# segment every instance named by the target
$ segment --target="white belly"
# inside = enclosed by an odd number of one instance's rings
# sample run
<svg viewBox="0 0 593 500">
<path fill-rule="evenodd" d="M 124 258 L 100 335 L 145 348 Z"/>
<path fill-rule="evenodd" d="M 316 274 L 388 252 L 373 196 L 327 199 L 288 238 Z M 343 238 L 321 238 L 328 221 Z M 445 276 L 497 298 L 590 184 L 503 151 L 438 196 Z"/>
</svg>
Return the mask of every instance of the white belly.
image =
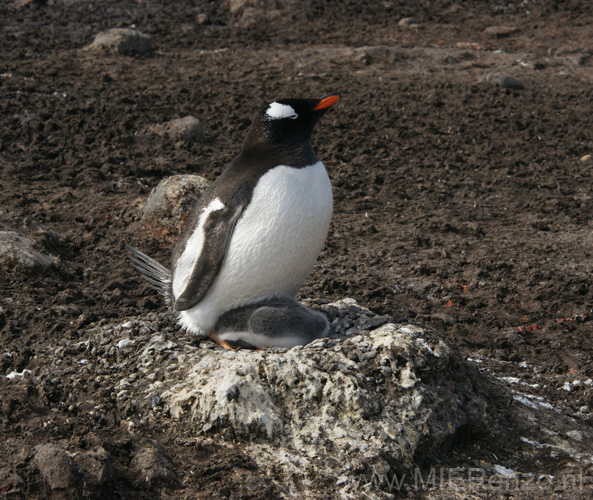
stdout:
<svg viewBox="0 0 593 500">
<path fill-rule="evenodd" d="M 250 203 L 237 223 L 222 268 L 206 296 L 193 308 L 180 313 L 179 321 L 182 326 L 197 334 L 206 334 L 212 331 L 219 316 L 228 310 L 272 296 L 283 296 L 294 297 L 313 267 L 326 239 L 332 214 L 333 202 L 330 182 L 323 164 L 319 162 L 311 166 L 299 169 L 283 166 L 277 167 L 264 174 L 256 186 Z"/>
</svg>

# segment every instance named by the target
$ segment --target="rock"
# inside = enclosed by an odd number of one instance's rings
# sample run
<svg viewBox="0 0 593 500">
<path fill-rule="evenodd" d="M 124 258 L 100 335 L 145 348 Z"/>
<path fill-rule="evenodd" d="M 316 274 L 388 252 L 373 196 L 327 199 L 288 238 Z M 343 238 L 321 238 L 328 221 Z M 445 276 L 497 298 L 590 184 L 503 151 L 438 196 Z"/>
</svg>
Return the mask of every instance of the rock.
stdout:
<svg viewBox="0 0 593 500">
<path fill-rule="evenodd" d="M 511 345 L 517 345 L 525 343 L 525 338 L 519 332 L 516 327 L 510 327 L 501 330 L 499 335 L 500 335 L 501 340 L 506 338 L 506 342 Z"/>
<path fill-rule="evenodd" d="M 246 28 L 257 24 L 263 21 L 272 21 L 282 15 L 282 9 L 290 10 L 289 2 L 285 0 L 282 4 L 277 0 L 228 0 L 228 5 L 231 17 L 231 23 L 239 27 Z"/>
<path fill-rule="evenodd" d="M 523 84 L 517 79 L 510 75 L 501 75 L 496 78 L 496 83 L 503 88 L 507 89 L 516 90 L 520 90 L 524 88 Z"/>
<path fill-rule="evenodd" d="M 551 48 L 547 51 L 549 56 L 561 57 L 566 59 L 570 63 L 577 66 L 582 66 L 586 65 L 593 55 L 593 49 L 587 48 L 576 47 L 568 46 L 556 48 Z"/>
<path fill-rule="evenodd" d="M 80 452 L 76 454 L 77 463 L 84 472 L 86 477 L 86 482 L 93 486 L 101 486 L 106 484 L 113 480 L 115 475 L 115 470 L 111 456 L 103 447 L 99 446 L 93 450 L 86 452 Z"/>
<path fill-rule="evenodd" d="M 42 476 L 52 490 L 61 490 L 72 487 L 75 483 L 75 477 L 73 467 L 74 465 L 66 451 L 52 444 L 36 445 L 34 460 Z"/>
<path fill-rule="evenodd" d="M 468 236 L 479 237 L 486 235 L 482 227 L 479 223 L 475 222 L 464 222 L 459 226 L 458 231 L 459 233 Z"/>
<path fill-rule="evenodd" d="M 148 130 L 153 133 L 161 137 L 167 137 L 172 141 L 176 143 L 180 142 L 187 143 L 196 142 L 205 140 L 205 135 L 201 121 L 195 117 L 190 115 L 182 118 L 175 119 L 165 123 L 151 126 Z"/>
<path fill-rule="evenodd" d="M 582 156 L 580 160 L 582 164 L 589 164 L 593 162 L 593 157 L 591 154 L 587 154 L 587 155 Z"/>
<path fill-rule="evenodd" d="M 281 349 L 226 351 L 209 340 L 199 342 L 170 326 L 164 315 L 152 313 L 117 324 L 89 325 L 83 336 L 106 352 L 117 351 L 116 372 L 134 374 L 117 380 L 105 379 L 102 383 L 117 390 L 126 389 L 140 405 L 139 411 L 160 428 L 174 426 L 179 434 L 192 436 L 191 441 L 224 443 L 229 452 L 251 458 L 250 470 L 258 469 L 272 487 L 298 498 L 392 498 L 382 488 L 374 487 L 371 479 L 406 474 L 417 464 L 430 462 L 448 452 L 455 439 L 511 441 L 518 436 L 561 450 L 578 449 L 581 455 L 572 454 L 574 460 L 591 455 L 588 443 L 593 442 L 593 433 L 584 429 L 582 442 L 574 432 L 575 424 L 541 397 L 517 393 L 499 380 L 490 380 L 485 369 L 469 364 L 458 351 L 432 330 L 411 325 L 387 323 L 369 332 L 369 320 L 376 316 L 349 298 L 319 307 L 333 322 L 330 336 L 289 350 Z M 173 469 L 160 444 L 147 440 L 135 446 L 128 472 L 141 481 L 174 483 Z M 134 331 L 134 341 L 125 353 L 116 346 Z M 115 399 L 121 413 L 129 403 Z M 542 433 L 542 428 L 556 429 L 553 434 Z"/>
<path fill-rule="evenodd" d="M 367 64 L 370 64 L 380 62 L 384 62 L 392 64 L 397 62 L 401 62 L 405 60 L 405 56 L 394 48 L 382 46 L 365 46 L 354 49 L 354 54 L 355 58 Z"/>
<path fill-rule="evenodd" d="M 484 34 L 491 37 L 498 38 L 508 37 L 510 35 L 519 31 L 519 28 L 512 26 L 490 26 L 484 30 Z"/>
<path fill-rule="evenodd" d="M 151 54 L 153 41 L 151 36 L 132 29 L 122 28 L 113 28 L 98 34 L 92 43 L 85 48 L 90 51 L 108 51 L 114 53 L 125 55 L 138 55 L 145 56 Z"/>
<path fill-rule="evenodd" d="M 356 471 L 382 470 L 408 466 L 425 454 L 436 452 L 448 443 L 459 429 L 496 429 L 487 401 L 480 392 L 480 375 L 446 342 L 427 330 L 414 326 L 388 323 L 373 331 L 344 338 L 319 339 L 302 348 L 229 352 L 218 349 L 201 349 L 185 353 L 185 359 L 161 386 L 161 397 L 165 408 L 181 427 L 195 434 L 210 434 L 244 444 L 263 470 L 282 470 L 295 483 L 314 470 L 329 480 Z M 343 310 L 353 310 L 353 303 L 334 303 L 327 306 Z M 144 355 L 135 355 L 138 365 L 144 364 Z M 357 306 L 360 316 L 365 311 Z M 169 356 L 178 357 L 175 350 Z"/>
<path fill-rule="evenodd" d="M 383 325 L 388 322 L 390 318 L 389 315 L 384 315 L 380 316 L 375 316 L 368 319 L 368 323 L 370 328 L 376 328 Z"/>
<path fill-rule="evenodd" d="M 163 482 L 168 483 L 176 482 L 176 477 L 171 464 L 165 456 L 162 446 L 156 442 L 149 439 L 145 439 L 140 448 L 133 456 L 130 466 L 132 470 L 136 471 L 142 481 L 152 484 Z"/>
<path fill-rule="evenodd" d="M 571 430 L 566 433 L 566 434 L 570 439 L 581 442 L 584 438 L 583 433 L 579 430 Z"/>
<path fill-rule="evenodd" d="M 45 271 L 55 263 L 51 257 L 40 252 L 35 249 L 35 241 L 22 233 L 11 231 L 0 231 L 0 263 L 16 262 L 28 268 L 39 268 Z"/>
<path fill-rule="evenodd" d="M 408 29 L 417 30 L 422 28 L 422 25 L 418 23 L 414 17 L 407 17 L 400 19 L 398 22 L 398 26 L 404 28 Z"/>
<path fill-rule="evenodd" d="M 111 457 L 104 448 L 100 447 L 99 448 L 86 454 L 87 464 L 87 470 L 94 478 L 98 484 L 104 484 L 110 481 L 114 475 L 114 468 L 112 462 Z"/>
<path fill-rule="evenodd" d="M 452 326 L 456 324 L 457 320 L 452 316 L 444 313 L 436 313 L 432 316 L 437 319 L 438 319 L 448 326 Z"/>
<path fill-rule="evenodd" d="M 459 41 L 461 42 L 456 42 L 455 46 L 459 49 L 466 50 L 478 50 L 482 51 L 487 50 L 485 46 L 477 42 L 473 42 Z"/>
<path fill-rule="evenodd" d="M 199 176 L 186 174 L 171 176 L 161 181 L 151 193 L 143 209 L 142 224 L 150 230 L 163 231 L 176 235 L 180 233 L 185 224 L 189 212 L 196 201 L 204 190 L 209 184 L 207 180 Z"/>
<path fill-rule="evenodd" d="M 201 13 L 196 16 L 196 22 L 198 25 L 202 25 L 207 24 L 210 22 L 209 16 L 208 15 L 204 13 Z"/>
</svg>

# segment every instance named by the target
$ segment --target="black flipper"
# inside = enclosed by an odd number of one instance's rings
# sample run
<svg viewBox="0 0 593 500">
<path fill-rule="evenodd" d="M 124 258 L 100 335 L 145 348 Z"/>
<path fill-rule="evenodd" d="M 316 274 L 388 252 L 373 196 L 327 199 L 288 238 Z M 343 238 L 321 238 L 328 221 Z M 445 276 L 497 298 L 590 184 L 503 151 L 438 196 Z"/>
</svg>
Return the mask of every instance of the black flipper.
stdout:
<svg viewBox="0 0 593 500">
<path fill-rule="evenodd" d="M 133 263 L 135 268 L 140 272 L 142 276 L 150 285 L 154 289 L 164 296 L 168 304 L 171 304 L 172 297 L 171 288 L 172 279 L 171 272 L 158 262 L 135 248 L 128 245 L 125 245 L 129 257 Z"/>
<path fill-rule="evenodd" d="M 194 265 L 191 274 L 186 283 L 183 291 L 173 303 L 175 311 L 182 311 L 190 309 L 196 305 L 206 294 L 220 270 L 224 261 L 233 232 L 235 226 L 244 209 L 244 203 L 233 207 L 228 206 L 210 213 L 203 226 L 204 236 L 202 250 Z"/>
</svg>

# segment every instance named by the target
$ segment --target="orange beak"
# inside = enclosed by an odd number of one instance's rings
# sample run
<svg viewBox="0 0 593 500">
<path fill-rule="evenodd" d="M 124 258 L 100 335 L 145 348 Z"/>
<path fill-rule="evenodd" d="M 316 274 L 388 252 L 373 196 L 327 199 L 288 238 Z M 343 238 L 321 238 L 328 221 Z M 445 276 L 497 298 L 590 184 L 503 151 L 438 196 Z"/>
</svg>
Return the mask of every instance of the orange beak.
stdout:
<svg viewBox="0 0 593 500">
<path fill-rule="evenodd" d="M 324 109 L 328 108 L 337 102 L 340 98 L 341 94 L 339 93 L 333 93 L 325 96 L 321 98 L 320 102 L 313 108 L 313 111 Z"/>
</svg>

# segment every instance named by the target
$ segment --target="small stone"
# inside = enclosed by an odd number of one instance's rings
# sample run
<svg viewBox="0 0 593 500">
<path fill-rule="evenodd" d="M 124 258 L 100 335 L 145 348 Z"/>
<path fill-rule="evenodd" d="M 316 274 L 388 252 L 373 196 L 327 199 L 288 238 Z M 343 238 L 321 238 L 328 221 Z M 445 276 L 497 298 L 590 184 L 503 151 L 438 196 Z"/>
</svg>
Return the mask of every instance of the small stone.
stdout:
<svg viewBox="0 0 593 500">
<path fill-rule="evenodd" d="M 582 442 L 584 438 L 582 431 L 578 430 L 571 430 L 573 431 L 568 431 L 566 434 L 569 438 L 574 440 L 578 442 Z"/>
<path fill-rule="evenodd" d="M 420 29 L 421 25 L 418 23 L 414 17 L 406 17 L 401 19 L 398 23 L 398 26 L 409 29 Z"/>
<path fill-rule="evenodd" d="M 156 483 L 171 483 L 176 481 L 176 477 L 171 464 L 164 454 L 164 451 L 161 445 L 151 440 L 146 440 L 142 447 L 134 456 L 131 462 L 130 467 L 139 473 L 141 480 L 152 485 Z"/>
<path fill-rule="evenodd" d="M 517 332 L 515 328 L 510 328 L 503 332 L 508 342 L 512 345 L 518 345 L 523 344 L 525 343 L 525 339 L 521 334 Z"/>
<path fill-rule="evenodd" d="M 103 485 L 112 481 L 116 471 L 111 456 L 103 447 L 100 446 L 86 453 L 81 453 L 76 455 L 77 463 L 88 475 L 91 484 Z"/>
<path fill-rule="evenodd" d="M 151 126 L 148 130 L 153 133 L 161 137 L 167 137 L 174 142 L 178 142 L 189 143 L 203 141 L 205 140 L 205 136 L 202 124 L 200 120 L 193 116 L 189 115 L 182 118 L 172 120 L 168 122 Z"/>
<path fill-rule="evenodd" d="M 127 338 L 121 340 L 117 343 L 117 347 L 118 349 L 122 349 L 130 345 L 130 344 L 134 344 L 135 341 L 132 339 Z"/>
<path fill-rule="evenodd" d="M 161 399 L 158 394 L 154 393 L 149 396 L 148 402 L 148 406 L 151 410 L 158 407 L 162 405 L 162 403 Z"/>
<path fill-rule="evenodd" d="M 580 158 L 581 163 L 586 164 L 592 163 L 593 161 L 593 157 L 591 154 L 587 154 Z"/>
<path fill-rule="evenodd" d="M 28 268 L 36 268 L 47 269 L 54 264 L 53 259 L 47 255 L 40 252 L 35 249 L 35 241 L 21 233 L 13 231 L 0 231 L 0 263 L 16 262 Z"/>
<path fill-rule="evenodd" d="M 457 320 L 453 317 L 447 314 L 443 313 L 438 313 L 433 315 L 433 317 L 442 321 L 445 325 L 452 326 L 456 324 Z"/>
<path fill-rule="evenodd" d="M 228 4 L 231 17 L 231 23 L 239 27 L 246 28 L 257 24 L 261 22 L 272 22 L 282 15 L 282 10 L 281 3 L 276 0 L 230 0 Z"/>
<path fill-rule="evenodd" d="M 471 236 L 475 237 L 484 236 L 485 232 L 479 223 L 475 222 L 465 222 L 460 225 L 459 230 L 460 234 Z"/>
<path fill-rule="evenodd" d="M 392 64 L 403 61 L 405 58 L 404 54 L 394 48 L 381 46 L 364 46 L 354 50 L 355 58 L 367 64 L 371 64 L 381 62 Z"/>
<path fill-rule="evenodd" d="M 114 53 L 126 55 L 148 55 L 152 53 L 152 45 L 153 41 L 150 36 L 132 29 L 120 28 L 115 28 L 99 33 L 91 44 L 87 46 L 87 50 L 94 51 L 106 50 Z"/>
<path fill-rule="evenodd" d="M 381 316 L 374 316 L 370 318 L 368 318 L 368 324 L 370 328 L 377 328 L 383 325 L 389 321 L 390 317 L 389 315 L 383 315 Z"/>
<path fill-rule="evenodd" d="M 510 75 L 499 75 L 496 80 L 497 84 L 506 89 L 516 90 L 520 90 L 524 88 L 524 85 L 517 79 Z"/>
<path fill-rule="evenodd" d="M 117 393 L 117 399 L 130 399 L 131 395 L 131 393 L 129 390 L 125 389 Z"/>
<path fill-rule="evenodd" d="M 51 444 L 39 445 L 35 447 L 35 462 L 42 476 L 52 490 L 70 488 L 75 482 L 75 478 L 73 470 L 73 465 L 66 451 Z"/>
<path fill-rule="evenodd" d="M 160 182 L 152 191 L 143 209 L 142 224 L 151 229 L 160 230 L 164 229 L 173 234 L 178 234 L 184 224 L 188 214 L 194 204 L 209 184 L 207 180 L 197 175 L 175 175 L 167 178 Z"/>
<path fill-rule="evenodd" d="M 484 32 L 485 35 L 496 38 L 502 38 L 507 37 L 515 32 L 519 31 L 519 28 L 512 26 L 492 26 L 485 29 Z"/>
</svg>

